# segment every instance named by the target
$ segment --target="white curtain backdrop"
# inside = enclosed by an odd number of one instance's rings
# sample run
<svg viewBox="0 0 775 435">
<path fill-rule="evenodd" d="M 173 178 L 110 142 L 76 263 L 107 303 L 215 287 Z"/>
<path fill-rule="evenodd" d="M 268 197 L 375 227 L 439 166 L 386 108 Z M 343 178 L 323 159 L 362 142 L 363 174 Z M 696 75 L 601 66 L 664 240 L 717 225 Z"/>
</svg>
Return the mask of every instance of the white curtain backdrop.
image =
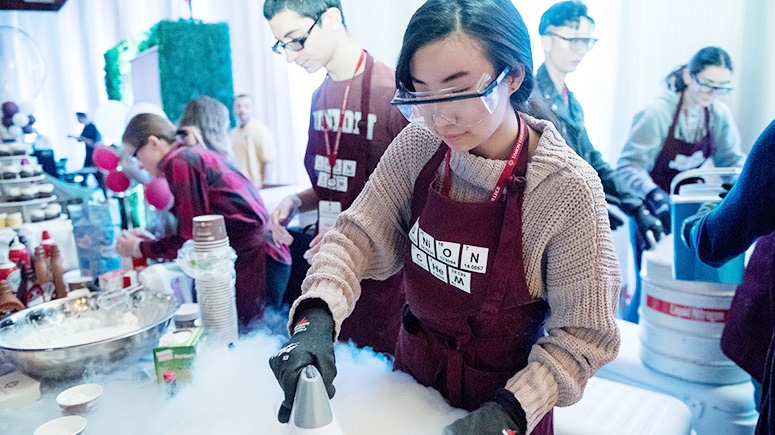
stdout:
<svg viewBox="0 0 775 435">
<path fill-rule="evenodd" d="M 614 164 L 628 131 L 632 116 L 659 93 L 664 75 L 686 61 L 701 47 L 717 44 L 730 52 L 735 68 L 735 91 L 724 98 L 734 111 L 746 149 L 775 114 L 775 28 L 775 2 L 771 0 L 626 0 L 588 0 L 589 12 L 596 22 L 596 34 L 601 40 L 567 82 L 585 108 L 590 138 L 610 163 Z M 30 35 L 39 45 L 47 64 L 47 75 L 43 89 L 34 100 L 37 130 L 49 137 L 58 157 L 67 157 L 80 145 L 65 136 L 81 132 L 73 112 L 85 111 L 91 114 L 107 101 L 104 80 L 104 53 L 121 41 L 146 30 L 160 20 L 188 18 L 188 4 L 183 0 L 69 0 L 58 13 L 0 11 L 0 24 L 16 27 Z M 256 98 L 260 119 L 275 132 L 279 163 L 271 175 L 274 182 L 293 183 L 305 181 L 301 162 L 306 141 L 310 95 L 323 79 L 324 73 L 310 75 L 269 50 L 275 41 L 262 14 L 262 0 L 193 0 L 194 18 L 209 22 L 226 22 L 230 25 L 235 93 L 250 93 Z M 413 11 L 422 4 L 423 0 L 342 0 L 349 32 L 377 58 L 393 67 L 400 48 L 403 31 Z M 514 0 L 531 33 L 536 69 L 544 57 L 536 38 L 539 17 L 555 1 L 543 0 Z"/>
</svg>

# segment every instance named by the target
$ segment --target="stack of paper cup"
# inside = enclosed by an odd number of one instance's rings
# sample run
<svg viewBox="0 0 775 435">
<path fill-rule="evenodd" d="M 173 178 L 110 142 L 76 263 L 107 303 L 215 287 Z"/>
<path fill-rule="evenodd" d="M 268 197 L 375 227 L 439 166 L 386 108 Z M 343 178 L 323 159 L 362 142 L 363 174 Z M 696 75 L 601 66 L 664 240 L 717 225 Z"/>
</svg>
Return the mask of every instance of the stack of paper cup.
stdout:
<svg viewBox="0 0 775 435">
<path fill-rule="evenodd" d="M 224 344 L 236 342 L 238 335 L 238 322 L 235 299 L 235 275 L 233 259 L 227 252 L 232 252 L 226 232 L 224 218 L 219 215 L 205 215 L 193 217 L 194 257 L 201 261 L 195 261 L 201 270 L 194 275 L 198 302 L 200 307 L 202 325 L 208 332 L 208 341 L 218 344 Z"/>
<path fill-rule="evenodd" d="M 195 249 L 200 252 L 209 252 L 224 247 L 229 246 L 229 239 L 226 231 L 224 218 L 220 215 L 202 215 L 193 218 L 193 236 Z"/>
</svg>

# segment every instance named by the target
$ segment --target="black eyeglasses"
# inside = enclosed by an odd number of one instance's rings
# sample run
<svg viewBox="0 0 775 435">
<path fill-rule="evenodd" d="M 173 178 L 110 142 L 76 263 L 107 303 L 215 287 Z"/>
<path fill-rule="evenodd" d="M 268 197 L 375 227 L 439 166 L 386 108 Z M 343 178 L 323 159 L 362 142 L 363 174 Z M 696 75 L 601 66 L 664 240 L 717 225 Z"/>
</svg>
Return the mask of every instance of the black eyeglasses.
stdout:
<svg viewBox="0 0 775 435">
<path fill-rule="evenodd" d="M 136 150 L 132 153 L 132 157 L 136 159 L 140 150 L 148 143 L 147 139 L 145 139 L 141 141 L 135 149 Z"/>
<path fill-rule="evenodd" d="M 284 54 L 286 50 L 289 51 L 299 51 L 303 49 L 305 43 L 311 32 L 319 20 L 322 15 L 321 13 L 315 20 L 306 33 L 302 36 L 291 40 L 286 43 L 282 42 L 278 39 L 272 47 L 272 51 L 278 54 Z"/>
<path fill-rule="evenodd" d="M 585 37 L 565 37 L 561 35 L 551 32 L 545 32 L 546 35 L 554 36 L 568 42 L 569 46 L 573 51 L 590 50 L 593 48 L 598 40 L 597 38 Z"/>
<path fill-rule="evenodd" d="M 714 93 L 717 95 L 721 96 L 725 95 L 729 93 L 734 89 L 730 86 L 717 86 L 711 85 L 701 80 L 695 73 L 691 73 L 692 79 L 699 85 L 702 92 L 709 94 Z"/>
</svg>

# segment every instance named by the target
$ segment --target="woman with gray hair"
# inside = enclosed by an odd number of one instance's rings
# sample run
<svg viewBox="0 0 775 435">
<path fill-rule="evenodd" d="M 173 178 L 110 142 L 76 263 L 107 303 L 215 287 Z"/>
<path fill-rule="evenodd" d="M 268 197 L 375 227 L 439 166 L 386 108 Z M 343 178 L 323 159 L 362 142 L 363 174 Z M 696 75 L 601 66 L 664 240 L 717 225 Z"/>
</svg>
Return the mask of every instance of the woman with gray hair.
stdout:
<svg viewBox="0 0 775 435">
<path fill-rule="evenodd" d="M 195 126 L 200 130 L 204 143 L 207 148 L 224 156 L 228 162 L 233 162 L 234 158 L 229 131 L 230 126 L 229 111 L 225 105 L 216 99 L 208 96 L 200 96 L 191 100 L 186 106 L 178 125 L 182 127 L 187 126 Z"/>
</svg>

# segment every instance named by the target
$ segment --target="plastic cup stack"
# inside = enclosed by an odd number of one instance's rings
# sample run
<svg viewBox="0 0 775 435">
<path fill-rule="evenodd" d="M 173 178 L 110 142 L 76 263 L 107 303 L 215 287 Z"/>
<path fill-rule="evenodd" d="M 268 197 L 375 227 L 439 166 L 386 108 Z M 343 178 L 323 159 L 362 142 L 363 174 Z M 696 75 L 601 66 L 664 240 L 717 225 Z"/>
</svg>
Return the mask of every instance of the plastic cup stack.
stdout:
<svg viewBox="0 0 775 435">
<path fill-rule="evenodd" d="M 186 263 L 194 269 L 193 273 L 186 272 L 194 278 L 198 301 L 200 308 L 202 326 L 208 331 L 208 341 L 218 344 L 227 344 L 236 342 L 238 335 L 238 322 L 235 298 L 235 276 L 233 251 L 230 247 L 223 216 L 217 215 L 206 215 L 193 217 L 193 252 L 189 253 L 195 261 Z"/>
</svg>

